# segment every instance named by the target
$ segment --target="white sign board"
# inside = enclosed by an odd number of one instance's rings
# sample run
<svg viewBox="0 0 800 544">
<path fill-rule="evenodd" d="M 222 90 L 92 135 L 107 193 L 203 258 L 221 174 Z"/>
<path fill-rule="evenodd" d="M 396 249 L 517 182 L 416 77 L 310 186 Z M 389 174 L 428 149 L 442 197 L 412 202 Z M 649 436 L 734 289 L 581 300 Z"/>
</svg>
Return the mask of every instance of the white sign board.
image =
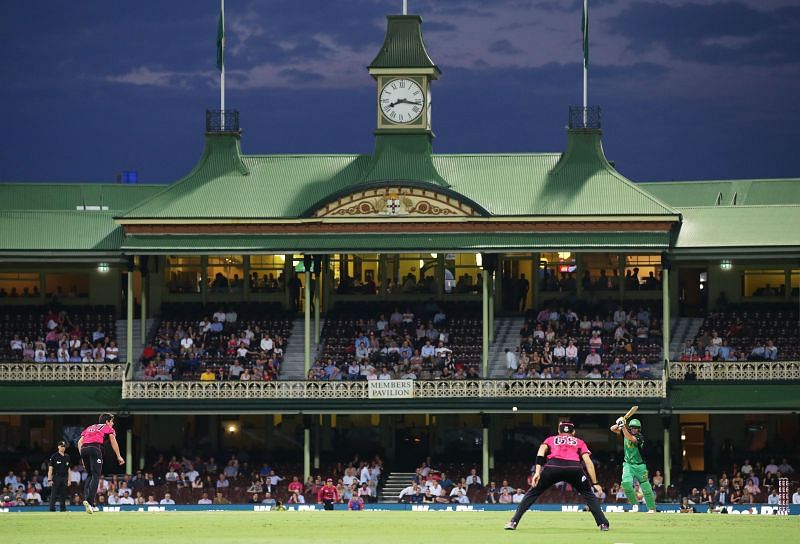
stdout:
<svg viewBox="0 0 800 544">
<path fill-rule="evenodd" d="M 414 398 L 414 380 L 370 380 L 368 383 L 368 398 L 373 399 L 389 398 L 393 399 L 400 398 Z"/>
</svg>

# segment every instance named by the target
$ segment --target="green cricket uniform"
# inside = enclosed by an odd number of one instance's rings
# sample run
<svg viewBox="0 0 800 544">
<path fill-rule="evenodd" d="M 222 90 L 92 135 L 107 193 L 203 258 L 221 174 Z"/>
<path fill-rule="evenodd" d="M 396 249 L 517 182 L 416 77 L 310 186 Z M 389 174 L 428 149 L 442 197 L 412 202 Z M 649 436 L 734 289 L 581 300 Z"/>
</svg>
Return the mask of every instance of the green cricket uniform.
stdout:
<svg viewBox="0 0 800 544">
<path fill-rule="evenodd" d="M 645 441 L 641 431 L 635 435 L 636 441 L 629 441 L 623 434 L 624 456 L 622 479 L 622 487 L 628 501 L 633 505 L 638 504 L 633 484 L 634 478 L 638 481 L 646 503 L 649 510 L 656 510 L 654 493 L 650 484 L 648 471 L 642 455 L 641 449 L 644 445 Z"/>
</svg>

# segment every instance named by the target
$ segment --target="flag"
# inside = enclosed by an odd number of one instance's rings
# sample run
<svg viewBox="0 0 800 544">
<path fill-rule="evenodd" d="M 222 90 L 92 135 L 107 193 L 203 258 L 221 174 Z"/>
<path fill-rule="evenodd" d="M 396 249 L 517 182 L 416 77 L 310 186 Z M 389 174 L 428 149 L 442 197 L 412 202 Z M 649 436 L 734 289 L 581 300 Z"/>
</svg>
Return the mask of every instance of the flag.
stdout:
<svg viewBox="0 0 800 544">
<path fill-rule="evenodd" d="M 588 69 L 589 63 L 589 35 L 588 12 L 588 4 L 586 0 L 584 0 L 583 7 L 582 18 L 582 22 L 581 27 L 583 39 L 582 41 L 583 49 L 584 67 Z"/>
<path fill-rule="evenodd" d="M 218 69 L 222 72 L 224 65 L 224 16 L 222 11 L 220 11 L 218 26 L 218 30 L 216 42 L 217 48 L 217 59 L 216 64 Z"/>
</svg>

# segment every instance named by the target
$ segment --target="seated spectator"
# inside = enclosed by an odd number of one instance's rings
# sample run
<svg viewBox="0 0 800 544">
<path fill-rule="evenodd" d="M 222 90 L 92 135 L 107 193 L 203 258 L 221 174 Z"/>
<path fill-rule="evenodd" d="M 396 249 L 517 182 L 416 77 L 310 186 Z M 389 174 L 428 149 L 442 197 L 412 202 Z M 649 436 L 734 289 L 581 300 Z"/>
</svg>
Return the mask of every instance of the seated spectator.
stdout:
<svg viewBox="0 0 800 544">
<path fill-rule="evenodd" d="M 512 503 L 517 504 L 521 503 L 524 497 L 524 493 L 522 489 L 521 488 L 517 488 L 516 492 L 512 495 Z"/>
<path fill-rule="evenodd" d="M 459 485 L 454 486 L 452 490 L 449 495 L 450 501 L 453 502 L 463 504 L 469 504 L 469 499 L 467 495 L 467 489 L 461 484 L 457 484 Z M 446 490 L 442 490 L 442 495 L 446 494 Z"/>
<path fill-rule="evenodd" d="M 483 486 L 480 476 L 477 473 L 477 471 L 474 467 L 470 472 L 470 473 L 466 478 L 466 489 L 469 490 L 471 486 L 477 489 L 481 489 Z"/>
</svg>

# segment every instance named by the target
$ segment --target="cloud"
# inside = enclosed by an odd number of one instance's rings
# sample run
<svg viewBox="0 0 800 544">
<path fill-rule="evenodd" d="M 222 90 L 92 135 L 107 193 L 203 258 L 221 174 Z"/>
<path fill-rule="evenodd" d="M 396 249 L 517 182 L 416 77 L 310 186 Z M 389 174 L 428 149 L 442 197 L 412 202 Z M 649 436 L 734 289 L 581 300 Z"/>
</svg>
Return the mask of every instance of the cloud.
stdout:
<svg viewBox="0 0 800 544">
<path fill-rule="evenodd" d="M 147 67 L 138 67 L 124 74 L 105 77 L 106 81 L 140 86 L 165 87 L 178 87 L 187 88 L 199 83 L 204 84 L 210 84 L 215 75 L 211 72 L 178 72 L 166 70 L 153 70 Z"/>
<path fill-rule="evenodd" d="M 621 35 L 628 39 L 630 52 L 643 53 L 663 46 L 674 59 L 712 64 L 732 64 L 773 65 L 799 62 L 797 52 L 800 51 L 800 7 L 784 7 L 769 11 L 762 11 L 736 2 L 724 2 L 712 4 L 689 3 L 677 5 L 649 2 L 637 2 L 631 4 L 607 21 L 610 31 Z"/>
<path fill-rule="evenodd" d="M 522 50 L 513 45 L 510 41 L 506 39 L 502 39 L 491 43 L 489 46 L 489 50 L 491 53 L 512 55 L 516 55 L 522 53 Z"/>
</svg>

